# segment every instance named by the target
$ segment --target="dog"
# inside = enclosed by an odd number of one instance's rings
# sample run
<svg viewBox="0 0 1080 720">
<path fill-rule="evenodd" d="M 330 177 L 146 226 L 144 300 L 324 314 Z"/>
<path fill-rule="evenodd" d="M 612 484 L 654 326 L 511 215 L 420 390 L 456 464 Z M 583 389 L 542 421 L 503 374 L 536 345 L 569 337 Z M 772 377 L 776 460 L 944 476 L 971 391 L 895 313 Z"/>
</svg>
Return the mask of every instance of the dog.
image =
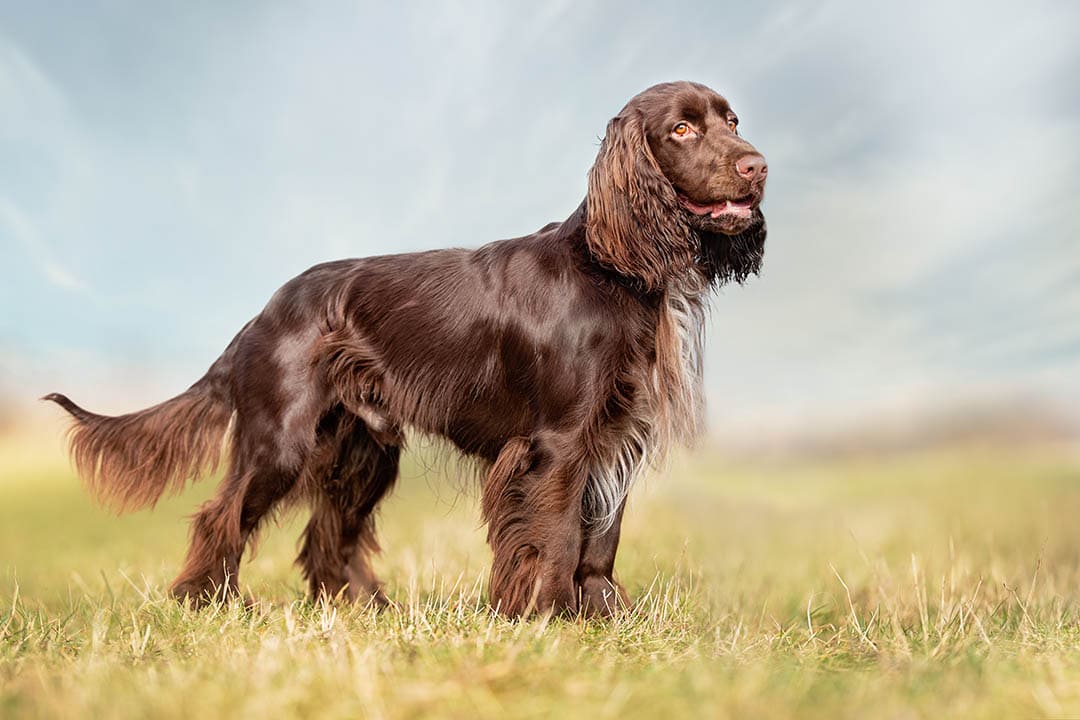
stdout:
<svg viewBox="0 0 1080 720">
<path fill-rule="evenodd" d="M 302 499 L 313 507 L 298 559 L 313 596 L 388 602 L 370 562 L 377 550 L 374 511 L 395 483 L 406 430 L 446 439 L 483 468 L 482 513 L 493 558 L 489 589 L 491 606 L 511 617 L 538 611 L 606 616 L 630 605 L 627 593 L 612 575 L 625 502 L 634 479 L 675 444 L 688 442 L 699 432 L 702 416 L 702 335 L 709 292 L 728 281 L 743 282 L 761 268 L 767 226 L 760 208 L 768 169 L 764 157 L 739 134 L 737 117 L 725 98 L 699 83 L 677 82 L 653 86 L 636 96 L 610 121 L 588 178 L 587 197 L 569 217 L 527 236 L 481 246 L 344 260 L 317 265 L 286 283 L 238 334 L 200 380 L 175 398 L 136 413 L 112 417 L 86 411 L 61 394 L 46 395 L 73 416 L 69 451 L 90 492 L 119 512 L 148 506 L 229 458 L 219 492 L 192 517 L 190 549 L 170 592 L 196 605 L 237 593 L 240 558 L 269 512 L 291 500 Z"/>
</svg>

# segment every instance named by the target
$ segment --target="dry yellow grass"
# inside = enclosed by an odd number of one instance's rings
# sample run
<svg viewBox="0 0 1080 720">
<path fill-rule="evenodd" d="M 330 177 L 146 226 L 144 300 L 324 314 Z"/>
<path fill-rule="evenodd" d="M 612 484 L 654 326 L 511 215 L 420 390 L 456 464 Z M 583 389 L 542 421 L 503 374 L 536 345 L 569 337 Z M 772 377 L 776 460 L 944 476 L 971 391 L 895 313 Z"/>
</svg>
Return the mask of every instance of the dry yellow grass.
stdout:
<svg viewBox="0 0 1080 720">
<path fill-rule="evenodd" d="M 1066 447 L 956 449 L 891 456 L 790 461 L 739 460 L 701 450 L 639 487 L 627 518 L 618 571 L 639 602 L 633 611 L 607 622 L 544 620 L 509 622 L 487 611 L 483 584 L 488 558 L 473 501 L 413 462 L 381 518 L 386 551 L 378 563 L 398 608 L 384 612 L 307 603 L 292 563 L 299 520 L 270 528 L 257 556 L 243 567 L 241 582 L 261 601 L 251 609 L 229 604 L 197 614 L 175 606 L 163 592 L 183 553 L 186 515 L 211 488 L 199 487 L 152 512 L 114 518 L 93 507 L 62 460 L 60 446 L 7 442 L 0 456 L 0 717 L 809 717 L 1077 717 L 1080 705 L 1080 454 Z"/>
</svg>

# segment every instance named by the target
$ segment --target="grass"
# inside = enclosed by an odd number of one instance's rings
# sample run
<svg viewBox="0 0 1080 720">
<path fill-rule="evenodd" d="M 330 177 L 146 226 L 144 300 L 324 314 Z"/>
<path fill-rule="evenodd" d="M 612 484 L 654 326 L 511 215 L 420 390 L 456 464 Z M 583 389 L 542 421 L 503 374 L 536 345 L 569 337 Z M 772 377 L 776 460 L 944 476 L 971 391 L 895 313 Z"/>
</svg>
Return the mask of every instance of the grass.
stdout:
<svg viewBox="0 0 1080 720">
<path fill-rule="evenodd" d="M 1080 706 L 1080 453 L 1064 448 L 942 450 L 893 456 L 790 461 L 734 459 L 701 449 L 637 489 L 626 521 L 617 572 L 639 602 L 633 611 L 607 622 L 535 619 L 516 623 L 492 615 L 484 603 L 488 557 L 473 498 L 459 496 L 451 484 L 411 463 L 382 515 L 383 555 L 377 564 L 398 607 L 378 614 L 368 608 L 308 603 L 292 561 L 302 517 L 268 528 L 256 557 L 243 567 L 241 581 L 260 600 L 254 607 L 226 604 L 198 613 L 179 608 L 163 594 L 183 553 L 186 514 L 213 489 L 209 482 L 148 512 L 114 518 L 92 506 L 63 460 L 59 444 L 36 444 L 0 439 L 0 717 L 371 717 L 625 717 L 808 718 L 1079 717 Z"/>
</svg>

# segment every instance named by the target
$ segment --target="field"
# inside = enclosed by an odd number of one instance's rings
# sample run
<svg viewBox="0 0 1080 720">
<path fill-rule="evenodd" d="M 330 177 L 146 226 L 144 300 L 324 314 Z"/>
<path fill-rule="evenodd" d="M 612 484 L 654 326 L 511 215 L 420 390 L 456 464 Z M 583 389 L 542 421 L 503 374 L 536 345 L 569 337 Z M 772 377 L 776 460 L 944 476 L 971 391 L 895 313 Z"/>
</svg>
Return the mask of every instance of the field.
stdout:
<svg viewBox="0 0 1080 720">
<path fill-rule="evenodd" d="M 383 718 L 457 717 L 821 718 L 1080 717 L 1080 452 L 1064 447 L 968 447 L 876 456 L 754 459 L 698 449 L 638 487 L 626 521 L 617 572 L 639 602 L 633 610 L 608 622 L 537 619 L 515 623 L 492 615 L 484 606 L 488 556 L 473 498 L 439 470 L 412 459 L 381 520 L 384 552 L 377 564 L 398 607 L 379 613 L 367 608 L 309 604 L 292 561 L 302 517 L 287 518 L 267 529 L 256 556 L 242 568 L 241 583 L 260 601 L 251 609 L 235 603 L 196 613 L 179 607 L 163 594 L 183 553 L 187 515 L 213 488 L 208 481 L 150 511 L 116 518 L 93 506 L 66 465 L 59 439 L 32 441 L 0 439 L 0 717 L 160 718 L 262 717 Z"/>
</svg>

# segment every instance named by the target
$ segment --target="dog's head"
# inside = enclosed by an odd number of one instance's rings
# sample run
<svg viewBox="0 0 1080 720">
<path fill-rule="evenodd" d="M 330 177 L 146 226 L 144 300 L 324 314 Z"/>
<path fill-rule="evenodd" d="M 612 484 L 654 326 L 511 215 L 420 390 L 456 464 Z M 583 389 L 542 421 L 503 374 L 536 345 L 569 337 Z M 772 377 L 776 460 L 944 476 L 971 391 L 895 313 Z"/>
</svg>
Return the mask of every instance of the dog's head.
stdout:
<svg viewBox="0 0 1080 720">
<path fill-rule="evenodd" d="M 725 98 L 698 83 L 681 82 L 656 85 L 635 96 L 609 124 L 589 178 L 588 209 L 588 241 L 591 253 L 600 261 L 656 290 L 698 267 L 712 280 L 743 279 L 760 268 L 766 225 L 760 208 L 768 169 L 764 157 L 738 133 L 738 119 Z"/>
</svg>

